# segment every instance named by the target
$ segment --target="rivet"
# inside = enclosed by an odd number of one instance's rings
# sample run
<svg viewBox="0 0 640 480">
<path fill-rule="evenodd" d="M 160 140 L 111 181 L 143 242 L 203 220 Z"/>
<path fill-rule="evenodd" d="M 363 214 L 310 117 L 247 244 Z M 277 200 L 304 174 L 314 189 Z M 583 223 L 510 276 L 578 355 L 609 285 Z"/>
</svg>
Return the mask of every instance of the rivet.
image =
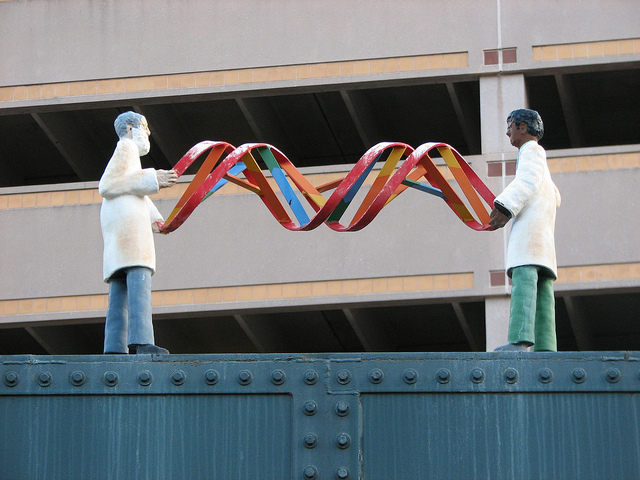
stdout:
<svg viewBox="0 0 640 480">
<path fill-rule="evenodd" d="M 48 372 L 43 372 L 38 375 L 37 380 L 38 384 L 42 387 L 47 387 L 51 384 L 53 379 L 51 374 Z"/>
<path fill-rule="evenodd" d="M 303 439 L 303 443 L 306 448 L 311 449 L 316 447 L 318 443 L 318 438 L 316 434 L 314 433 L 307 433 L 304 437 Z"/>
<path fill-rule="evenodd" d="M 350 436 L 346 433 L 341 433 L 337 436 L 336 440 L 336 444 L 338 448 L 343 449 L 347 449 L 351 444 L 351 440 Z"/>
<path fill-rule="evenodd" d="M 553 379 L 553 372 L 548 368 L 541 368 L 538 374 L 538 378 L 541 383 L 550 383 Z"/>
<path fill-rule="evenodd" d="M 371 383 L 375 384 L 379 384 L 383 381 L 384 377 L 384 374 L 380 369 L 377 368 L 373 369 L 369 372 L 369 379 Z"/>
<path fill-rule="evenodd" d="M 318 478 L 318 470 L 315 466 L 312 465 L 306 466 L 303 471 L 303 478 L 306 480 L 314 480 Z"/>
<path fill-rule="evenodd" d="M 310 400 L 303 403 L 303 413 L 308 416 L 312 416 L 316 414 L 318 410 L 318 406 L 316 402 Z"/>
<path fill-rule="evenodd" d="M 611 368 L 606 371 L 605 376 L 606 380 L 610 383 L 616 383 L 620 380 L 621 376 L 621 374 L 619 370 L 615 368 Z"/>
<path fill-rule="evenodd" d="M 86 375 L 81 371 L 75 371 L 70 374 L 69 379 L 71 384 L 75 386 L 79 386 L 83 385 L 86 381 Z"/>
<path fill-rule="evenodd" d="M 119 382 L 119 378 L 117 373 L 112 371 L 108 371 L 104 373 L 103 377 L 103 381 L 107 386 L 112 387 L 116 386 Z"/>
<path fill-rule="evenodd" d="M 336 478 L 339 480 L 344 480 L 349 479 L 349 472 L 347 468 L 342 467 L 338 469 L 336 473 Z"/>
<path fill-rule="evenodd" d="M 272 372 L 271 377 L 271 382 L 275 385 L 281 385 L 286 381 L 286 377 L 285 373 L 281 370 L 276 370 Z"/>
<path fill-rule="evenodd" d="M 516 369 L 512 368 L 507 368 L 507 369 L 504 373 L 504 378 L 506 383 L 510 384 L 514 384 L 517 383 L 518 379 L 518 372 Z"/>
<path fill-rule="evenodd" d="M 471 371 L 470 376 L 470 380 L 474 383 L 478 384 L 483 382 L 485 375 L 482 369 L 478 368 L 476 368 Z"/>
<path fill-rule="evenodd" d="M 137 379 L 138 383 L 142 386 L 149 386 L 153 381 L 153 377 L 150 371 L 146 370 L 140 372 Z"/>
<path fill-rule="evenodd" d="M 444 368 L 438 370 L 435 375 L 436 379 L 440 384 L 444 384 L 448 383 L 451 379 L 451 374 L 449 370 Z"/>
<path fill-rule="evenodd" d="M 204 374 L 204 381 L 209 385 L 215 385 L 219 380 L 219 375 L 217 371 L 210 369 L 211 370 L 207 370 Z"/>
<path fill-rule="evenodd" d="M 335 407 L 335 411 L 338 416 L 343 417 L 348 415 L 350 411 L 350 408 L 348 403 L 344 401 L 338 401 Z"/>
<path fill-rule="evenodd" d="M 171 375 L 171 381 L 174 385 L 179 386 L 183 385 L 185 383 L 186 379 L 186 374 L 184 371 L 180 370 L 175 370 Z"/>
<path fill-rule="evenodd" d="M 307 370 L 304 375 L 304 382 L 308 385 L 312 385 L 316 383 L 318 379 L 318 375 L 316 371 L 312 370 Z"/>
<path fill-rule="evenodd" d="M 11 387 L 12 387 L 16 386 L 19 382 L 19 375 L 14 371 L 10 371 L 6 372 L 3 379 L 6 386 Z"/>
<path fill-rule="evenodd" d="M 572 371 L 571 376 L 572 379 L 574 383 L 580 384 L 585 382 L 587 375 L 584 369 L 580 368 L 577 368 Z"/>
<path fill-rule="evenodd" d="M 247 370 L 243 370 L 238 373 L 237 378 L 238 383 L 242 385 L 249 385 L 252 381 L 253 378 L 251 372 Z"/>
<path fill-rule="evenodd" d="M 337 373 L 337 378 L 339 383 L 343 385 L 348 384 L 351 380 L 351 375 L 349 371 L 346 370 L 342 370 Z"/>
<path fill-rule="evenodd" d="M 407 369 L 403 374 L 403 380 L 408 384 L 413 384 L 417 382 L 418 378 L 418 374 L 416 370 L 412 369 Z"/>
</svg>

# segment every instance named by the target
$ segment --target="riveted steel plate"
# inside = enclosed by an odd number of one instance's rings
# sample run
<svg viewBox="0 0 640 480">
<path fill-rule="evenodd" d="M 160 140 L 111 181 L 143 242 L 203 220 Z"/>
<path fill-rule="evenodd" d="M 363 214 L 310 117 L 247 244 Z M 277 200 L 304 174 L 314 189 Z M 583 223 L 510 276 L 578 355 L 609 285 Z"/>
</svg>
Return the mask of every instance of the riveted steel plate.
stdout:
<svg viewBox="0 0 640 480">
<path fill-rule="evenodd" d="M 414 478 L 640 478 L 640 356 L 634 352 L 585 352 L 581 353 L 517 353 L 245 355 L 17 356 L 0 357 L 0 415 L 3 420 L 0 441 L 0 479 L 131 478 L 319 479 L 326 478 L 408 479 Z"/>
</svg>

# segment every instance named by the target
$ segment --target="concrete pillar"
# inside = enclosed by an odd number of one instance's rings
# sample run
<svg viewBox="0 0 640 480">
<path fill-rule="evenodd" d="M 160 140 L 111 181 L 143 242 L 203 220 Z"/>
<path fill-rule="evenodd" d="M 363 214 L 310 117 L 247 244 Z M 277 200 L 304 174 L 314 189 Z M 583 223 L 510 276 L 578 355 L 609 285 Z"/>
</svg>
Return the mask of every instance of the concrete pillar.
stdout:
<svg viewBox="0 0 640 480">
<path fill-rule="evenodd" d="M 483 154 L 496 153 L 503 153 L 513 149 L 506 135 L 506 117 L 512 110 L 520 108 L 527 108 L 528 104 L 523 74 L 505 75 L 500 75 L 480 77 L 481 138 Z"/>
<path fill-rule="evenodd" d="M 507 152 L 515 152 L 506 135 L 506 119 L 508 114 L 515 109 L 528 107 L 528 102 L 523 74 L 504 75 L 499 74 L 494 76 L 480 77 L 481 138 L 483 154 L 503 154 Z M 504 295 L 486 298 L 485 303 L 486 325 L 486 351 L 491 351 L 498 346 L 503 345 L 507 342 L 510 307 L 510 296 L 505 293 Z M 506 248 L 506 236 L 503 243 L 503 248 Z"/>
<path fill-rule="evenodd" d="M 488 297 L 485 300 L 486 332 L 486 351 L 492 351 L 497 347 L 507 343 L 510 308 L 510 296 L 506 294 L 502 296 Z"/>
</svg>

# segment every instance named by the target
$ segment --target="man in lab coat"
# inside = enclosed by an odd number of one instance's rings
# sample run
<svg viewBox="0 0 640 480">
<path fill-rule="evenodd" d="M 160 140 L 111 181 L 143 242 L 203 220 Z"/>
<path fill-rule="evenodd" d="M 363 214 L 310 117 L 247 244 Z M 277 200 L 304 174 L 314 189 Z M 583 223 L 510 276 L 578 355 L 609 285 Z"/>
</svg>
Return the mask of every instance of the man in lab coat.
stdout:
<svg viewBox="0 0 640 480">
<path fill-rule="evenodd" d="M 534 351 L 557 351 L 555 320 L 554 282 L 557 277 L 557 269 L 554 234 L 556 211 L 560 204 L 560 194 L 552 180 L 547 164 L 545 151 L 538 143 L 544 132 L 543 121 L 535 110 L 521 109 L 512 111 L 507 118 L 507 134 L 512 145 L 519 149 L 515 178 L 495 200 L 495 208 L 491 213 L 490 230 L 502 228 L 513 218 L 513 222 L 508 242 L 506 265 L 507 273 L 512 280 L 512 290 L 508 343 L 495 351 L 523 351 L 532 346 Z"/>
<path fill-rule="evenodd" d="M 115 118 L 114 127 L 120 139 L 99 183 L 99 192 L 103 199 L 100 216 L 104 244 L 103 261 L 103 280 L 109 284 L 108 310 L 105 327 L 104 353 L 137 353 L 169 353 L 166 349 L 155 346 L 151 310 L 151 277 L 155 271 L 155 252 L 153 231 L 159 231 L 157 223 L 164 220 L 148 196 L 176 183 L 177 177 L 175 171 L 157 170 L 152 168 L 142 169 L 140 157 L 145 155 L 150 151 L 149 128 L 145 116 L 132 112 L 126 112 Z"/>
</svg>

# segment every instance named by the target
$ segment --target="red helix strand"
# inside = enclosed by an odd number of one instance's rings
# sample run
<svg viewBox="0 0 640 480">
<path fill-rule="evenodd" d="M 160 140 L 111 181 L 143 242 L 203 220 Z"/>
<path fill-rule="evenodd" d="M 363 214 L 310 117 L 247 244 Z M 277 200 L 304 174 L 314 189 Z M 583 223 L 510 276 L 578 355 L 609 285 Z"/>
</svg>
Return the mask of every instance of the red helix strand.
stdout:
<svg viewBox="0 0 640 480">
<path fill-rule="evenodd" d="M 488 229 L 489 213 L 487 207 L 492 208 L 495 197 L 460 154 L 446 143 L 426 143 L 415 149 L 407 144 L 396 142 L 382 142 L 370 148 L 343 178 L 315 187 L 291 162 L 279 149 L 266 143 L 248 143 L 236 148 L 227 142 L 205 141 L 195 145 L 179 160 L 174 169 L 180 177 L 197 160 L 204 156 L 202 164 L 160 230 L 165 234 L 176 230 L 205 199 L 227 183 L 231 182 L 258 195 L 281 225 L 290 230 L 311 230 L 324 223 L 335 231 L 357 231 L 368 225 L 387 204 L 408 188 L 413 188 L 441 197 L 465 224 L 476 231 Z M 373 166 L 382 161 L 384 165 L 377 173 L 351 221 L 346 225 L 339 221 L 360 190 L 375 173 Z M 436 150 L 446 164 L 438 166 L 429 155 Z M 264 164 L 272 179 L 267 178 L 259 160 Z M 464 202 L 456 191 L 455 184 L 462 193 Z M 452 178 L 447 179 L 444 173 L 448 169 Z M 327 199 L 323 193 L 333 191 Z M 304 207 L 301 198 L 309 205 Z"/>
</svg>

